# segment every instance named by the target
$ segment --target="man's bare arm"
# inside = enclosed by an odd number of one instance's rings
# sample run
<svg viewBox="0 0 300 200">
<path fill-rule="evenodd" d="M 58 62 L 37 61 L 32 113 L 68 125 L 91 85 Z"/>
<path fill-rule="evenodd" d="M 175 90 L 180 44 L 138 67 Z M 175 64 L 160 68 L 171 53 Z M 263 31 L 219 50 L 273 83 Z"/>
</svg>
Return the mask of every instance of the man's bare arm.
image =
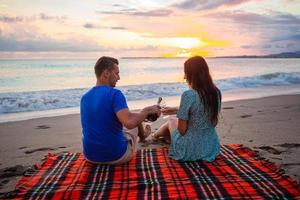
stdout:
<svg viewBox="0 0 300 200">
<path fill-rule="evenodd" d="M 158 114 L 159 117 L 160 113 L 160 110 L 158 106 L 156 105 L 153 106 L 150 106 L 143 109 L 138 113 L 134 113 L 129 110 L 128 108 L 124 109 L 121 110 L 116 113 L 119 120 L 127 129 L 132 129 L 136 127 L 145 120 L 149 113 L 154 113 Z"/>
</svg>

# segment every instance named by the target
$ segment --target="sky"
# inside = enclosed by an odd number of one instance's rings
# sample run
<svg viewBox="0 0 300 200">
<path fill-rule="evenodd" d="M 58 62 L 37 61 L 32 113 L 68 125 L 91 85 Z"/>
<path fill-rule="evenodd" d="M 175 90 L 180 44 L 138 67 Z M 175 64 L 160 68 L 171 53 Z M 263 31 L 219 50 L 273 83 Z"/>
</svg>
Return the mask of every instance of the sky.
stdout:
<svg viewBox="0 0 300 200">
<path fill-rule="evenodd" d="M 0 58 L 97 58 L 103 55 L 118 57 L 186 57 L 196 55 L 207 56 L 263 55 L 300 50 L 300 0 L 180 0 L 166 0 L 162 1 L 156 0 L 88 0 L 0 0 Z"/>
</svg>

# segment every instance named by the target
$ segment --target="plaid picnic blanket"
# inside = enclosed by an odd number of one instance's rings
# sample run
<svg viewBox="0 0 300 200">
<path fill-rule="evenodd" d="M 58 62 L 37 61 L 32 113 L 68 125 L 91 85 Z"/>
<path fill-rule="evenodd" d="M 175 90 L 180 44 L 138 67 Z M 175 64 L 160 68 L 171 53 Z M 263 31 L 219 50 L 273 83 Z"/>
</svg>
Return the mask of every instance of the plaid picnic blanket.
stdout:
<svg viewBox="0 0 300 200">
<path fill-rule="evenodd" d="M 179 162 L 168 157 L 168 148 L 150 149 L 145 149 L 139 150 L 134 158 L 130 163 L 118 166 L 98 165 L 94 165 L 85 161 L 82 153 L 67 153 L 59 155 L 48 155 L 47 159 L 44 163 L 37 167 L 37 172 L 30 171 L 21 178 L 17 184 L 14 193 L 13 198 L 18 199 L 300 199 L 300 188 L 298 183 L 284 174 L 285 173 L 273 164 L 265 160 L 258 159 L 253 151 L 241 145 L 223 145 L 221 149 L 221 153 L 213 163 L 203 161 L 185 162 Z"/>
</svg>

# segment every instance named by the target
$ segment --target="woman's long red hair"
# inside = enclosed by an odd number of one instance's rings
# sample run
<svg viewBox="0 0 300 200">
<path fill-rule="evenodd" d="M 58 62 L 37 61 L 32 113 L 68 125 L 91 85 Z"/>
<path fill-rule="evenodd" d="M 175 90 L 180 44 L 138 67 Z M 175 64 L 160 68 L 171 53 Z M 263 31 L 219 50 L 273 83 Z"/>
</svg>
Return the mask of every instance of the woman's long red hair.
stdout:
<svg viewBox="0 0 300 200">
<path fill-rule="evenodd" d="M 221 94 L 220 92 L 213 82 L 210 74 L 208 66 L 204 58 L 200 56 L 196 56 L 189 58 L 184 64 L 184 69 L 185 77 L 191 88 L 197 91 L 204 105 L 204 111 L 209 114 L 210 118 L 210 120 L 213 126 L 216 126 L 218 122 L 219 107 L 218 100 L 219 98 L 221 101 Z"/>
</svg>

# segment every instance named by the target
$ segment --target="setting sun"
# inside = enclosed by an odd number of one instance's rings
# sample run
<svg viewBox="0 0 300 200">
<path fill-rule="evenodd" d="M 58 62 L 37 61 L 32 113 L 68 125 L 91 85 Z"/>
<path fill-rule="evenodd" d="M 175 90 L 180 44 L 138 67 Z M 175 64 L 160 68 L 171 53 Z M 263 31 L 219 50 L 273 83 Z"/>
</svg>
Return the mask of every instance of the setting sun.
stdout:
<svg viewBox="0 0 300 200">
<path fill-rule="evenodd" d="M 198 46 L 202 46 L 206 44 L 206 43 L 201 41 L 197 38 L 183 38 L 179 37 L 181 38 L 176 38 L 175 37 L 174 42 L 173 44 L 177 47 L 185 49 L 190 49 Z"/>
</svg>

